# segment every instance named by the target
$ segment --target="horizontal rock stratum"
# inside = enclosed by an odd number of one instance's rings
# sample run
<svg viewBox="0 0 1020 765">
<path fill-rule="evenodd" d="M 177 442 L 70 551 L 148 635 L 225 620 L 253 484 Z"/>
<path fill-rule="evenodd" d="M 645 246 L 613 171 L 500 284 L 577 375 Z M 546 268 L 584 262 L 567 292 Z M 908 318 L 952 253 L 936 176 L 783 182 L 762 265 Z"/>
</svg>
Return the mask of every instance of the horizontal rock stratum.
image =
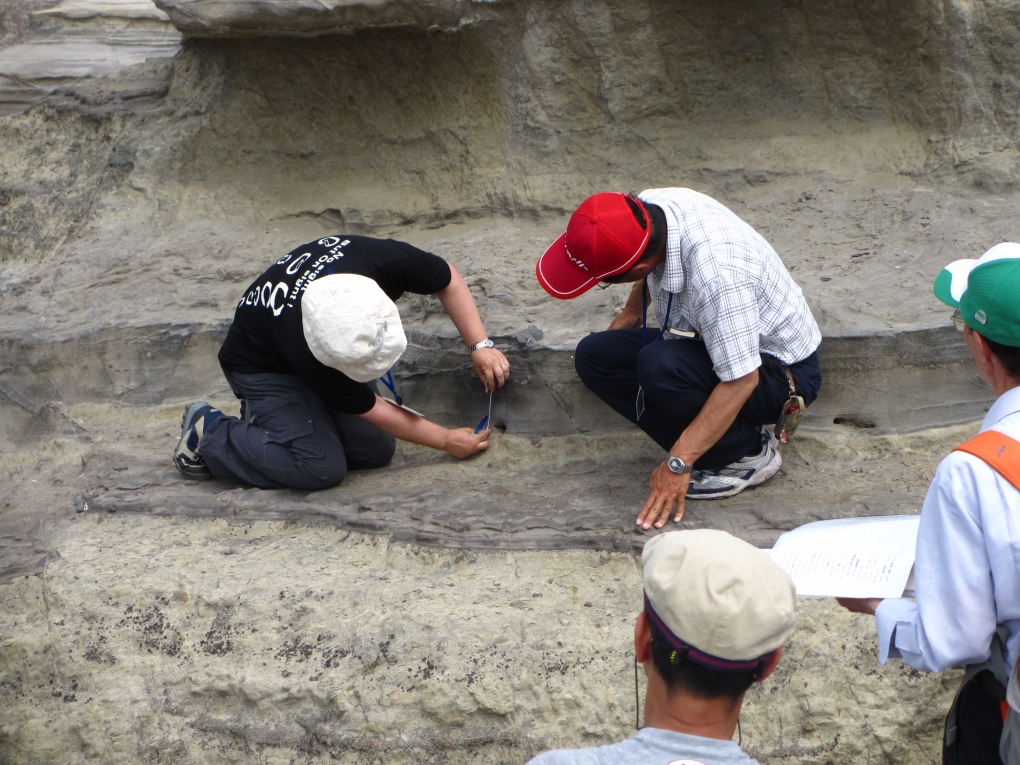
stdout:
<svg viewBox="0 0 1020 765">
<path fill-rule="evenodd" d="M 493 20 L 495 16 L 487 7 L 497 0 L 284 0 L 155 0 L 155 4 L 168 14 L 177 29 L 190 36 L 205 37 L 260 36 L 314 36 L 350 32 L 367 29 L 410 28 L 451 31 L 486 20 Z"/>
</svg>

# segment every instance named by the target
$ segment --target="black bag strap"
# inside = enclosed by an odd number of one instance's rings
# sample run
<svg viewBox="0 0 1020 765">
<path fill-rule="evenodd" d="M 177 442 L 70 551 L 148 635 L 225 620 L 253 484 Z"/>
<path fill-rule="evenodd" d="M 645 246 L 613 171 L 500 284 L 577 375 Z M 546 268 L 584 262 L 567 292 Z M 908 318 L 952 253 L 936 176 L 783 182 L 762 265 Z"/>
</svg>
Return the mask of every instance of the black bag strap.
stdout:
<svg viewBox="0 0 1020 765">
<path fill-rule="evenodd" d="M 972 681 L 978 682 L 984 690 L 999 701 L 1005 700 L 1009 678 L 1006 667 L 1004 646 L 1009 634 L 1008 628 L 1004 625 L 1000 625 L 993 636 L 990 647 L 990 658 L 983 662 L 966 666 L 964 676 L 947 717 L 944 736 L 944 745 L 947 749 L 955 743 L 957 733 L 958 707 L 963 688 Z M 979 675 L 987 670 L 991 673 L 975 680 Z"/>
</svg>

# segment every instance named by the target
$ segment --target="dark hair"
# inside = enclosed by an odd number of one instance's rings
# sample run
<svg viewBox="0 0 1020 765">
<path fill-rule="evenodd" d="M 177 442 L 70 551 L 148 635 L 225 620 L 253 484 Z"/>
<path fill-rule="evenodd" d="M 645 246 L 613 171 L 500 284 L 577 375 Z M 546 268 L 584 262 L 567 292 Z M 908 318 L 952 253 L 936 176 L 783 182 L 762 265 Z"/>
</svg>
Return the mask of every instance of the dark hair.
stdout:
<svg viewBox="0 0 1020 765">
<path fill-rule="evenodd" d="M 651 226 L 651 236 L 645 249 L 635 263 L 651 258 L 659 252 L 665 242 L 667 234 L 667 226 L 664 213 L 658 205 L 644 203 L 639 201 L 631 195 L 627 195 L 626 199 L 635 217 L 643 229 L 646 227 L 645 217 L 642 213 L 642 207 L 647 211 L 649 222 Z"/>
<path fill-rule="evenodd" d="M 1009 376 L 1014 380 L 1020 382 L 1020 347 L 1010 346 L 1004 345 L 991 340 L 982 335 L 990 350 L 1002 365 Z"/>
<path fill-rule="evenodd" d="M 652 620 L 648 618 L 647 623 L 651 633 L 651 655 L 656 670 L 666 684 L 669 696 L 680 690 L 705 699 L 728 698 L 735 701 L 744 694 L 756 679 L 756 672 L 752 670 L 741 672 L 729 672 L 710 669 L 679 655 L 667 641 Z"/>
</svg>

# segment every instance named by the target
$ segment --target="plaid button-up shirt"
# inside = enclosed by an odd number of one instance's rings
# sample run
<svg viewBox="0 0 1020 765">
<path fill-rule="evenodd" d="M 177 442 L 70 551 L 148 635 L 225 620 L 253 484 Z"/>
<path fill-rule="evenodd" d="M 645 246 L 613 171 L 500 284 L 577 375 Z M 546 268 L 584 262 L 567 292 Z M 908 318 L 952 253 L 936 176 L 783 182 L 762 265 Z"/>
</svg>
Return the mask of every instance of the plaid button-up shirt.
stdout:
<svg viewBox="0 0 1020 765">
<path fill-rule="evenodd" d="M 753 372 L 760 364 L 760 353 L 768 353 L 787 365 L 807 358 L 820 345 L 821 334 L 800 289 L 768 242 L 725 206 L 709 197 L 684 187 L 646 190 L 638 196 L 642 201 L 660 206 L 665 215 L 668 229 L 666 261 L 648 277 L 648 288 L 660 327 L 697 330 L 704 341 L 715 371 L 721 381 L 731 381 Z M 669 318 L 665 316 L 670 293 L 674 294 Z"/>
</svg>

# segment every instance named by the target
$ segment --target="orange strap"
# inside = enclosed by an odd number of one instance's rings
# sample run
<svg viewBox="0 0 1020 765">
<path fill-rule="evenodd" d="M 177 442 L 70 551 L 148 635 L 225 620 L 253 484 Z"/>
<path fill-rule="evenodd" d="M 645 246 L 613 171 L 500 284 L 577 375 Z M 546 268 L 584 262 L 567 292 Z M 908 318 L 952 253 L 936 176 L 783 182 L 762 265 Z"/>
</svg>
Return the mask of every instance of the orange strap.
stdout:
<svg viewBox="0 0 1020 765">
<path fill-rule="evenodd" d="M 977 457 L 983 460 L 1020 491 L 1020 442 L 1011 438 L 1000 432 L 993 430 L 986 430 L 967 442 L 956 447 L 954 451 L 961 451 Z"/>
</svg>

